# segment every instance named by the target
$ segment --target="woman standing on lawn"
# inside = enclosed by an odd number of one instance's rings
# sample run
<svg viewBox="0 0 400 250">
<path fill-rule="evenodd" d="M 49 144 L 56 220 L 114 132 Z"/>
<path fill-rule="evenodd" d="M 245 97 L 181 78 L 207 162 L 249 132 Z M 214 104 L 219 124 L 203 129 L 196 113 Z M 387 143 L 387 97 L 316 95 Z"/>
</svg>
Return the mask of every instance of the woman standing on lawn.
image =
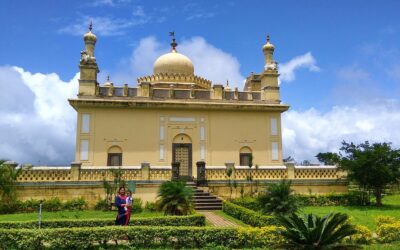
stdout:
<svg viewBox="0 0 400 250">
<path fill-rule="evenodd" d="M 126 209 L 128 205 L 126 202 L 125 189 L 124 187 L 120 187 L 119 190 L 119 196 L 118 194 L 115 198 L 115 206 L 117 207 L 118 211 L 117 217 L 116 218 L 115 225 L 125 225 L 127 220 L 127 213 Z"/>
</svg>

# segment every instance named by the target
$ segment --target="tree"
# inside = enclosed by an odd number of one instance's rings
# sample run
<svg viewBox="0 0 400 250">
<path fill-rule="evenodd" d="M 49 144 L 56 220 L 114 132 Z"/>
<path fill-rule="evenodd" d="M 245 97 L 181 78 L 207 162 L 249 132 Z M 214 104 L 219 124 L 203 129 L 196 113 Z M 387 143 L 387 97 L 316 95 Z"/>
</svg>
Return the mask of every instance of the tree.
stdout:
<svg viewBox="0 0 400 250">
<path fill-rule="evenodd" d="M 400 150 L 396 149 L 392 149 L 390 143 L 375 143 L 371 144 L 367 141 L 358 145 L 357 145 L 343 141 L 339 154 L 331 153 L 318 153 L 317 158 L 328 163 L 337 163 L 341 169 L 347 172 L 348 179 L 354 181 L 363 189 L 367 191 L 372 191 L 376 199 L 376 204 L 381 207 L 382 203 L 382 196 L 389 185 L 398 183 L 400 176 Z"/>
<path fill-rule="evenodd" d="M 185 183 L 178 181 L 167 181 L 162 184 L 159 189 L 158 194 L 158 199 L 156 203 L 159 211 L 163 211 L 167 215 L 186 215 L 192 213 L 193 207 L 192 201 L 193 193 L 193 189 L 189 187 L 185 186 Z"/>
<path fill-rule="evenodd" d="M 298 208 L 298 203 L 295 196 L 293 195 L 293 191 L 291 188 L 291 181 L 282 180 L 281 182 L 277 183 L 273 183 L 268 186 L 267 187 L 266 193 L 262 194 L 257 197 L 258 202 L 262 209 L 263 213 L 272 213 L 282 215 L 296 212 Z"/>
<path fill-rule="evenodd" d="M 325 153 L 320 153 L 316 155 L 316 159 L 317 158 L 319 162 L 321 162 L 325 165 L 335 165 L 339 163 L 340 161 L 340 157 L 337 153 L 327 152 Z"/>
<path fill-rule="evenodd" d="M 331 213 L 321 218 L 312 214 L 308 214 L 301 218 L 295 213 L 288 217 L 278 216 L 278 220 L 285 230 L 280 231 L 280 233 L 287 241 L 283 247 L 286 249 L 291 249 L 295 250 L 299 249 L 310 250 L 337 249 L 345 250 L 348 249 L 361 249 L 361 247 L 350 244 L 342 243 L 343 239 L 356 233 L 357 232 L 353 225 L 348 222 L 348 217 L 346 214 L 336 213 Z"/>
<path fill-rule="evenodd" d="M 17 180 L 18 175 L 21 173 L 21 168 L 15 168 L 15 166 L 10 165 L 4 160 L 0 160 L 0 192 L 3 203 L 4 202 L 10 203 L 9 202 L 13 201 L 15 193 L 15 187 Z"/>
<path fill-rule="evenodd" d="M 226 170 L 226 173 L 228 181 L 228 185 L 230 189 L 230 200 L 232 197 L 232 188 L 231 177 L 233 173 L 233 169 L 230 167 L 229 166 Z"/>
</svg>

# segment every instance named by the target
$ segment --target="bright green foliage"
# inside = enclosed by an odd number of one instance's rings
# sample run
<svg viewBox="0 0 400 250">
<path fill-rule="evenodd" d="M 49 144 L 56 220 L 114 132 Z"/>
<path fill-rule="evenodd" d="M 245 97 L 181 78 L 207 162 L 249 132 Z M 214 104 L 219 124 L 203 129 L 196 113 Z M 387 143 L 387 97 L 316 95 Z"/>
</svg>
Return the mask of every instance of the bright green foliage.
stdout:
<svg viewBox="0 0 400 250">
<path fill-rule="evenodd" d="M 348 249 L 359 249 L 361 248 L 350 244 L 342 243 L 342 240 L 346 237 L 353 235 L 357 233 L 355 227 L 348 222 L 348 218 L 346 214 L 334 213 L 321 217 L 311 214 L 305 215 L 304 219 L 299 217 L 297 214 L 292 214 L 290 217 L 278 216 L 279 223 L 286 229 L 281 231 L 282 236 L 288 241 L 284 246 L 287 249 L 302 249 L 306 250 L 339 249 L 343 250 Z"/>
<path fill-rule="evenodd" d="M 272 216 L 267 216 L 238 205 L 232 203 L 224 200 L 223 205 L 223 212 L 249 225 L 256 227 L 261 227 L 265 226 L 274 225 L 276 224 L 276 219 Z"/>
<path fill-rule="evenodd" d="M 274 183 L 269 185 L 265 193 L 259 195 L 257 199 L 263 212 L 268 214 L 272 213 L 282 215 L 296 212 L 298 208 L 298 203 L 295 196 L 293 195 L 293 191 L 291 188 L 291 181 L 282 180 L 278 183 Z"/>
<path fill-rule="evenodd" d="M 111 227 L 87 227 L 77 228 L 33 229 L 0 229 L 0 249 L 42 249 L 45 247 L 51 249 L 93 249 L 95 245 L 98 248 L 106 248 L 112 244 L 124 242 L 122 246 L 125 248 L 134 247 L 138 249 L 171 248 L 201 249 L 211 245 L 214 246 L 223 246 L 229 249 L 256 248 L 269 249 L 276 249 L 275 244 L 283 241 L 276 227 L 271 227 L 258 229 L 250 228 L 223 228 L 201 227 L 168 227 L 142 226 L 122 227 L 115 226 Z"/>
<path fill-rule="evenodd" d="M 11 165 L 5 164 L 6 160 L 0 160 L 0 192 L 2 203 L 9 203 L 13 201 L 14 200 L 15 188 L 16 181 L 18 176 L 21 172 L 21 168 L 15 168 Z"/>
<path fill-rule="evenodd" d="M 382 205 L 382 196 L 388 185 L 398 183 L 400 176 L 400 149 L 392 149 L 390 143 L 375 143 L 371 144 L 367 141 L 358 145 L 351 143 L 344 142 L 342 142 L 341 152 L 339 155 L 334 153 L 320 153 L 316 156 L 321 160 L 331 160 L 337 163 L 341 169 L 346 171 L 348 179 L 356 182 L 362 189 L 367 191 L 371 190 L 376 198 L 376 203 L 378 206 Z"/>
<path fill-rule="evenodd" d="M 245 197 L 238 198 L 230 201 L 235 204 L 249 209 L 255 211 L 260 211 L 261 209 L 260 205 L 257 200 L 258 199 L 249 196 L 245 196 Z"/>
<path fill-rule="evenodd" d="M 189 187 L 185 186 L 185 183 L 178 181 L 169 181 L 163 183 L 160 187 L 158 193 L 157 208 L 162 211 L 167 215 L 187 215 L 193 212 L 193 206 L 192 201 L 193 193 L 193 189 Z"/>
<path fill-rule="evenodd" d="M 149 225 L 156 226 L 160 225 L 167 226 L 205 226 L 205 215 L 195 214 L 197 215 L 179 216 L 165 216 L 161 217 L 139 218 L 133 216 L 130 221 L 130 226 L 140 226 Z M 42 221 L 41 226 L 43 228 L 84 227 L 100 227 L 111 226 L 115 225 L 115 220 L 109 219 L 60 219 L 58 220 L 46 220 Z M 35 221 L 27 221 L 15 222 L 17 221 L 10 222 L 4 221 L 0 221 L 0 228 L 9 229 L 23 229 L 32 229 L 38 227 L 38 223 L 35 219 Z"/>
</svg>

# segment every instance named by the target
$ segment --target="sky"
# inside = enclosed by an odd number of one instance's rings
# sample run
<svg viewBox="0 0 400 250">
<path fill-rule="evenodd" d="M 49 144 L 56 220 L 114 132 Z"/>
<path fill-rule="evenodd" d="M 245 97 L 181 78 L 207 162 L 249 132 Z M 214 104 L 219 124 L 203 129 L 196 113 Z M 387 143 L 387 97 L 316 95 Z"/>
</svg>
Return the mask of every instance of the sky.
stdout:
<svg viewBox="0 0 400 250">
<path fill-rule="evenodd" d="M 152 65 L 156 58 L 169 50 L 169 32 L 174 30 L 178 44 L 178 51 L 186 55 L 194 62 L 195 74 L 211 80 L 215 83 L 224 83 L 228 80 L 233 87 L 243 88 L 243 81 L 251 72 L 260 73 L 263 69 L 263 55 L 261 49 L 268 33 L 275 48 L 274 59 L 279 62 L 281 100 L 292 107 L 282 115 L 282 124 L 284 156 L 292 156 L 298 161 L 307 160 L 317 162 L 314 156 L 320 152 L 333 151 L 337 152 L 343 140 L 358 143 L 365 141 L 378 142 L 392 142 L 394 147 L 400 148 L 400 14 L 400 1 L 392 0 L 334 0 L 231 1 L 213 0 L 191 1 L 178 0 L 174 1 L 106 0 L 80 1 L 65 0 L 53 1 L 31 1 L 3 0 L 0 5 L 0 158 L 38 165 L 69 165 L 74 159 L 76 119 L 76 113 L 66 99 L 76 96 L 79 76 L 78 68 L 80 53 L 84 48 L 82 36 L 87 30 L 89 22 L 93 20 L 93 31 L 97 36 L 95 55 L 101 71 L 98 77 L 100 83 L 104 82 L 108 74 L 116 85 L 128 84 L 134 87 L 137 77 L 152 74 Z"/>
</svg>

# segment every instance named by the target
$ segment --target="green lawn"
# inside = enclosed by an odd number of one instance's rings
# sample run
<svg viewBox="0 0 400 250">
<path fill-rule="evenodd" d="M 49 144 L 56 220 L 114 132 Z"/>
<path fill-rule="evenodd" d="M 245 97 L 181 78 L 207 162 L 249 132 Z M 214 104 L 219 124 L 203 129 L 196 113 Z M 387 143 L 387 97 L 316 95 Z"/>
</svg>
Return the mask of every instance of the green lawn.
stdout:
<svg viewBox="0 0 400 250">
<path fill-rule="evenodd" d="M 42 216 L 42 220 L 70 219 L 95 219 L 100 218 L 111 219 L 115 219 L 117 211 L 106 211 L 108 212 L 100 211 L 96 211 L 90 210 L 88 211 L 70 211 L 48 212 L 43 212 Z M 21 221 L 38 220 L 38 213 L 18 213 L 16 214 L 4 214 L 0 215 L 0 221 Z M 146 212 L 148 211 L 132 215 L 132 218 L 137 217 L 150 217 L 163 216 L 163 213 L 155 212 Z"/>
<path fill-rule="evenodd" d="M 367 246 L 364 246 L 364 250 L 396 250 L 400 249 L 400 242 L 395 242 L 397 243 L 385 244 L 375 244 Z"/>
<path fill-rule="evenodd" d="M 331 212 L 338 212 L 345 213 L 352 217 L 355 223 L 367 226 L 369 229 L 374 230 L 376 226 L 374 220 L 376 216 L 382 215 L 391 216 L 400 219 L 400 195 L 391 195 L 393 196 L 388 196 L 383 199 L 383 207 L 370 206 L 366 207 L 344 206 L 326 206 L 304 207 L 302 210 L 303 213 L 313 213 L 319 215 L 323 215 L 327 214 Z"/>
</svg>

